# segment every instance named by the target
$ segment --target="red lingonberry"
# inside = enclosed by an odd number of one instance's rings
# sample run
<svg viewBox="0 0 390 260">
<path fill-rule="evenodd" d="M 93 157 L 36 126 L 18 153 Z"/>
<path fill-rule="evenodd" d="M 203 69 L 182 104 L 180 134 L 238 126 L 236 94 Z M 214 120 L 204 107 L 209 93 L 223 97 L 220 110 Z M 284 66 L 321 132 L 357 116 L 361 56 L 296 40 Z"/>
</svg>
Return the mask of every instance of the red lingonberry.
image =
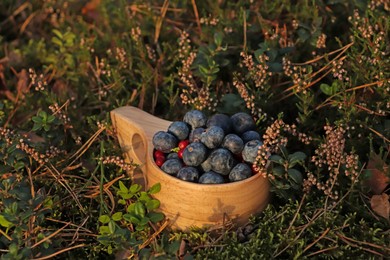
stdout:
<svg viewBox="0 0 390 260">
<path fill-rule="evenodd" d="M 164 164 L 165 160 L 165 158 L 159 157 L 158 156 L 155 160 L 156 165 L 159 167 L 160 167 Z"/>
<path fill-rule="evenodd" d="M 253 175 L 257 174 L 259 172 L 256 168 L 254 164 L 252 164 L 251 167 Z"/>
<path fill-rule="evenodd" d="M 178 143 L 178 147 L 181 151 L 182 150 L 189 144 L 189 140 L 187 139 L 185 140 L 183 140 Z"/>
<path fill-rule="evenodd" d="M 177 154 L 178 154 L 178 156 L 181 160 L 183 157 L 183 155 L 184 149 L 180 149 Z"/>
<path fill-rule="evenodd" d="M 163 151 L 155 150 L 153 156 L 154 154 L 154 159 L 156 160 L 158 158 L 163 158 L 165 161 L 165 153 L 161 152 Z"/>
</svg>

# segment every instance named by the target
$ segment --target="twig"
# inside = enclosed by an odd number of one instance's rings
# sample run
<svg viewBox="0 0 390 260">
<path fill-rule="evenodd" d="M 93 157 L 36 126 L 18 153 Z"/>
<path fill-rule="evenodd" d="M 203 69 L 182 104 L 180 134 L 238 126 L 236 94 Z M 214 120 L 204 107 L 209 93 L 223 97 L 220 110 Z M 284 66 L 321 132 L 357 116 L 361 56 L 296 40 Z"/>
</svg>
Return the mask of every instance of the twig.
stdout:
<svg viewBox="0 0 390 260">
<path fill-rule="evenodd" d="M 74 159 L 68 166 L 64 167 L 67 168 L 74 164 L 74 162 L 80 158 L 88 149 L 99 135 L 107 128 L 103 127 L 102 128 L 98 128 L 100 129 L 94 133 L 83 145 L 83 146 L 78 149 L 69 159 L 75 158 Z"/>
<path fill-rule="evenodd" d="M 64 224 L 66 225 L 61 228 L 57 230 L 48 236 L 36 243 L 32 246 L 31 245 L 31 249 L 32 249 L 43 243 L 53 237 L 59 233 L 64 229 L 70 224 L 70 222 L 66 224 Z"/>
<path fill-rule="evenodd" d="M 306 194 L 304 194 L 301 199 L 299 206 L 287 230 L 286 233 L 288 233 L 293 225 L 296 219 L 306 197 Z"/>
<path fill-rule="evenodd" d="M 166 220 L 155 233 L 152 234 L 144 243 L 140 245 L 139 249 L 141 249 L 145 247 L 150 244 L 150 242 L 156 238 L 169 224 L 171 222 L 168 220 Z"/>
<path fill-rule="evenodd" d="M 161 15 L 158 19 L 156 23 L 155 35 L 154 39 L 154 43 L 157 44 L 158 40 L 161 30 L 163 21 L 168 9 L 169 4 L 169 0 L 165 0 L 161 9 Z"/>
<path fill-rule="evenodd" d="M 303 251 L 303 253 L 305 252 L 313 246 L 320 240 L 325 237 L 330 230 L 330 228 L 328 228 L 322 233 L 323 234 L 319 237 L 313 242 L 306 247 Z"/>
<path fill-rule="evenodd" d="M 86 244 L 78 244 L 80 245 L 76 245 L 72 247 L 66 248 L 63 249 L 59 251 L 44 257 L 37 258 L 31 259 L 34 260 L 44 260 L 52 258 L 67 251 L 82 247 L 86 246 L 84 245 Z"/>
<path fill-rule="evenodd" d="M 242 10 L 243 14 L 243 38 L 244 36 L 243 41 L 243 49 L 246 50 L 247 40 L 247 27 L 246 14 L 244 10 Z"/>
<path fill-rule="evenodd" d="M 14 240 L 13 239 L 1 229 L 0 230 L 0 234 L 1 234 L 5 237 L 10 241 Z"/>
<path fill-rule="evenodd" d="M 198 10 L 197 7 L 196 2 L 195 0 L 191 0 L 191 1 L 193 8 L 196 20 L 199 33 L 201 35 L 202 32 L 201 27 L 199 16 Z"/>
<path fill-rule="evenodd" d="M 384 255 L 381 253 L 374 250 L 372 250 L 368 248 L 363 247 L 359 245 L 357 245 L 348 240 L 348 238 L 340 234 L 336 234 L 338 233 L 335 234 L 344 242 L 349 245 L 353 247 L 356 247 L 363 250 L 376 255 L 383 257 Z M 358 241 L 354 240 L 357 242 L 360 242 Z"/>
<path fill-rule="evenodd" d="M 379 132 L 375 130 L 370 127 L 367 128 L 376 134 L 380 137 L 384 139 L 387 143 L 390 143 L 390 140 L 388 139 L 380 133 Z"/>
<path fill-rule="evenodd" d="M 320 250 L 312 253 L 306 256 L 309 257 L 319 254 L 332 250 L 336 249 L 337 247 L 338 249 L 338 246 L 335 246 L 331 247 L 323 249 Z"/>
</svg>

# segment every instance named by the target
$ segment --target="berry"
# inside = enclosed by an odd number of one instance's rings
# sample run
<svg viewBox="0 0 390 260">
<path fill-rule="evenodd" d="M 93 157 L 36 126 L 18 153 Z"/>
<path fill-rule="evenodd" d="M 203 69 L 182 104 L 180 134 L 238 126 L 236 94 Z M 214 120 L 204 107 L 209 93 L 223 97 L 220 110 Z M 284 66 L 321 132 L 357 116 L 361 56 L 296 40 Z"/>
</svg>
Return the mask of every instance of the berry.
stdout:
<svg viewBox="0 0 390 260">
<path fill-rule="evenodd" d="M 184 149 L 180 149 L 177 153 L 178 158 L 182 159 L 183 157 L 183 155 Z"/>
<path fill-rule="evenodd" d="M 176 137 L 169 133 L 163 131 L 159 131 L 153 136 L 152 143 L 155 149 L 165 153 L 169 153 L 173 148 L 177 147 L 178 141 Z"/>
<path fill-rule="evenodd" d="M 204 113 L 198 110 L 191 110 L 185 114 L 183 121 L 188 124 L 191 125 L 192 129 L 194 129 L 198 127 L 202 127 L 206 125 L 207 119 L 207 118 Z"/>
<path fill-rule="evenodd" d="M 258 150 L 259 148 L 262 144 L 262 142 L 258 140 L 252 140 L 246 143 L 242 152 L 242 156 L 245 162 L 253 163 L 255 160 L 258 154 Z"/>
<path fill-rule="evenodd" d="M 203 171 L 203 172 L 207 172 L 211 170 L 210 157 L 210 155 L 200 166 Z"/>
<path fill-rule="evenodd" d="M 187 146 L 184 150 L 182 155 L 184 163 L 189 166 L 199 166 L 202 162 L 206 160 L 207 154 L 207 148 L 201 143 L 199 143 L 195 142 L 197 143 L 192 143 Z"/>
<path fill-rule="evenodd" d="M 209 171 L 200 176 L 199 181 L 199 183 L 206 184 L 220 184 L 224 183 L 224 179 L 221 175 L 217 173 L 212 171 Z"/>
<path fill-rule="evenodd" d="M 161 157 L 159 158 L 164 158 L 164 160 L 166 156 L 164 155 L 166 154 L 158 150 L 154 150 L 153 157 L 154 155 L 154 159 L 158 158 Z"/>
<path fill-rule="evenodd" d="M 172 122 L 168 128 L 168 132 L 175 136 L 177 139 L 182 140 L 187 139 L 190 132 L 189 126 L 185 123 L 180 121 L 174 121 L 176 122 Z"/>
<path fill-rule="evenodd" d="M 199 127 L 200 128 L 196 128 L 191 131 L 189 138 L 190 143 L 196 142 L 200 142 L 200 138 L 201 134 L 205 131 L 205 128 Z"/>
<path fill-rule="evenodd" d="M 245 163 L 239 163 L 230 171 L 229 176 L 229 180 L 232 182 L 243 180 L 250 177 L 252 174 L 252 169 Z"/>
<path fill-rule="evenodd" d="M 178 159 L 168 159 L 162 164 L 161 169 L 165 172 L 171 175 L 176 175 L 182 167 L 182 162 Z"/>
<path fill-rule="evenodd" d="M 217 148 L 221 144 L 224 137 L 224 133 L 223 129 L 217 126 L 212 126 L 208 128 L 207 127 L 206 131 L 201 134 L 200 139 L 203 144 L 208 148 L 210 149 Z"/>
<path fill-rule="evenodd" d="M 160 167 L 164 164 L 165 160 L 165 158 L 159 157 L 155 159 L 155 162 L 158 167 Z"/>
<path fill-rule="evenodd" d="M 239 135 L 243 134 L 245 132 L 250 130 L 254 130 L 256 127 L 256 125 L 252 117 L 248 114 L 243 112 L 239 112 L 231 116 L 231 119 L 234 132 Z"/>
<path fill-rule="evenodd" d="M 253 175 L 258 173 L 259 171 L 256 169 L 254 164 L 252 164 L 251 167 L 252 173 Z"/>
<path fill-rule="evenodd" d="M 178 153 L 174 152 L 172 152 L 170 153 L 166 156 L 167 161 L 169 159 L 179 159 Z"/>
<path fill-rule="evenodd" d="M 218 148 L 211 153 L 210 158 L 210 163 L 212 170 L 223 175 L 228 175 L 230 171 L 233 167 L 235 163 L 235 161 L 230 151 L 224 148 Z"/>
<path fill-rule="evenodd" d="M 197 182 L 199 178 L 199 173 L 197 169 L 193 167 L 182 167 L 177 174 L 177 178 L 178 178 L 185 181 L 193 182 Z"/>
<path fill-rule="evenodd" d="M 178 143 L 178 147 L 179 149 L 183 149 L 189 144 L 189 140 L 187 139 L 185 140 L 183 140 Z"/>
<path fill-rule="evenodd" d="M 261 140 L 260 134 L 258 132 L 251 130 L 249 131 L 247 131 L 242 134 L 241 137 L 244 142 L 245 143 L 246 143 L 252 140 Z"/>
<path fill-rule="evenodd" d="M 208 119 L 207 123 L 207 127 L 216 126 L 221 127 L 223 130 L 225 134 L 231 133 L 233 128 L 232 127 L 232 123 L 230 117 L 224 114 L 215 114 Z"/>
<path fill-rule="evenodd" d="M 229 134 L 225 136 L 222 143 L 222 147 L 227 149 L 234 154 L 240 154 L 242 151 L 244 147 L 244 143 L 243 141 L 238 135 L 234 134 Z"/>
</svg>

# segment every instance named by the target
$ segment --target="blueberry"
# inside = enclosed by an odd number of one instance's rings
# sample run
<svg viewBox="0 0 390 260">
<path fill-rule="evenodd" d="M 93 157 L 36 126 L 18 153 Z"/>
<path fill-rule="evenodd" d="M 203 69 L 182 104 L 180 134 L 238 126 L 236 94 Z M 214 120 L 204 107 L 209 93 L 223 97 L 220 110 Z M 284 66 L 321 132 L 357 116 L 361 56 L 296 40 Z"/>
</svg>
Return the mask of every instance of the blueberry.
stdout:
<svg viewBox="0 0 390 260">
<path fill-rule="evenodd" d="M 255 160 L 256 159 L 259 147 L 262 145 L 262 142 L 258 140 L 252 140 L 246 143 L 242 152 L 242 156 L 245 162 L 253 163 Z"/>
<path fill-rule="evenodd" d="M 221 175 L 217 173 L 212 171 L 209 171 L 205 173 L 199 178 L 199 183 L 206 184 L 220 184 L 224 183 L 224 179 Z"/>
<path fill-rule="evenodd" d="M 233 129 L 236 134 L 240 135 L 247 131 L 252 130 L 254 130 L 256 127 L 255 123 L 252 117 L 248 114 L 243 112 L 239 112 L 231 116 L 231 118 Z"/>
<path fill-rule="evenodd" d="M 173 148 L 177 147 L 178 142 L 177 138 L 173 135 L 169 133 L 163 131 L 159 131 L 153 136 L 152 143 L 155 149 L 165 153 L 169 153 Z"/>
<path fill-rule="evenodd" d="M 205 172 L 209 171 L 211 170 L 210 157 L 210 155 L 200 166 L 204 173 Z"/>
<path fill-rule="evenodd" d="M 188 139 L 187 138 L 188 136 L 190 131 L 189 127 L 186 123 L 179 121 L 174 121 L 176 122 L 172 122 L 168 128 L 168 132 L 174 135 L 177 139 L 182 140 Z"/>
<path fill-rule="evenodd" d="M 202 162 L 206 160 L 207 156 L 207 148 L 201 143 L 197 142 L 189 144 L 184 150 L 183 153 L 183 159 L 184 163 L 188 166 L 199 166 Z"/>
<path fill-rule="evenodd" d="M 182 162 L 178 159 L 168 159 L 168 160 L 164 162 L 164 163 L 161 167 L 162 170 L 167 173 L 171 175 L 176 175 L 182 167 Z"/>
<path fill-rule="evenodd" d="M 247 131 L 242 134 L 241 137 L 244 142 L 245 143 L 246 143 L 252 140 L 261 140 L 261 137 L 259 133 L 255 131 L 251 130 L 249 131 Z"/>
<path fill-rule="evenodd" d="M 169 159 L 179 159 L 179 157 L 177 153 L 176 152 L 172 152 L 170 153 L 166 156 L 167 161 Z"/>
<path fill-rule="evenodd" d="M 219 147 L 222 142 L 224 137 L 224 133 L 223 129 L 217 126 L 212 126 L 208 128 L 203 132 L 200 137 L 201 142 L 208 148 L 211 149 L 218 147 Z"/>
<path fill-rule="evenodd" d="M 207 127 L 214 126 L 218 126 L 222 128 L 225 134 L 231 133 L 232 131 L 232 123 L 230 117 L 224 114 L 215 114 L 209 118 L 207 122 Z"/>
<path fill-rule="evenodd" d="M 234 154 L 240 154 L 242 151 L 244 147 L 244 143 L 243 141 L 238 135 L 234 134 L 229 134 L 225 136 L 222 143 L 222 147 L 227 149 Z"/>
<path fill-rule="evenodd" d="M 200 128 L 196 128 L 191 131 L 189 138 L 190 143 L 195 142 L 200 142 L 200 138 L 201 134 L 205 131 L 205 128 L 199 127 Z"/>
<path fill-rule="evenodd" d="M 184 117 L 183 121 L 188 124 L 191 125 L 192 129 L 194 129 L 198 127 L 202 127 L 206 125 L 207 121 L 207 118 L 204 113 L 198 110 L 191 110 L 184 115 Z"/>
<path fill-rule="evenodd" d="M 235 161 L 230 151 L 224 148 L 219 148 L 215 150 L 210 154 L 210 163 L 212 170 L 223 175 L 228 175 L 230 171 L 233 167 L 235 163 Z"/>
<path fill-rule="evenodd" d="M 197 182 L 199 178 L 199 173 L 197 169 L 193 167 L 184 167 L 180 169 L 177 175 L 177 179 L 178 178 L 185 181 L 192 182 Z"/>
<path fill-rule="evenodd" d="M 252 175 L 252 171 L 250 167 L 245 163 L 240 163 L 233 167 L 229 174 L 229 180 L 232 182 L 239 181 L 248 178 Z"/>
</svg>

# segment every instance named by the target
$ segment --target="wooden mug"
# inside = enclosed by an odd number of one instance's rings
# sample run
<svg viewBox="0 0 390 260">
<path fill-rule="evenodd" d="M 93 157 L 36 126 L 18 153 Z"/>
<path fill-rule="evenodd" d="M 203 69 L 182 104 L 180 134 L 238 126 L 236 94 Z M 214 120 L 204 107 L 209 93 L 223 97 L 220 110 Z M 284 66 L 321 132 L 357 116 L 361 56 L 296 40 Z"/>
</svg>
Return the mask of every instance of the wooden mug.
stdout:
<svg viewBox="0 0 390 260">
<path fill-rule="evenodd" d="M 248 179 L 236 182 L 221 184 L 202 184 L 187 182 L 166 174 L 154 163 L 152 139 L 155 133 L 159 131 L 166 131 L 171 122 L 156 117 L 135 107 L 125 106 L 111 111 L 111 118 L 119 140 L 120 145 L 125 155 L 126 159 L 140 165 L 132 174 L 135 181 L 143 183 L 147 189 L 157 183 L 161 183 L 161 191 L 153 196 L 161 202 L 159 210 L 171 221 L 171 228 L 185 230 L 193 226 L 202 228 L 219 224 L 228 219 L 239 225 L 247 222 L 250 215 L 260 213 L 268 203 L 269 193 L 269 181 L 260 174 L 256 174 Z"/>
</svg>

